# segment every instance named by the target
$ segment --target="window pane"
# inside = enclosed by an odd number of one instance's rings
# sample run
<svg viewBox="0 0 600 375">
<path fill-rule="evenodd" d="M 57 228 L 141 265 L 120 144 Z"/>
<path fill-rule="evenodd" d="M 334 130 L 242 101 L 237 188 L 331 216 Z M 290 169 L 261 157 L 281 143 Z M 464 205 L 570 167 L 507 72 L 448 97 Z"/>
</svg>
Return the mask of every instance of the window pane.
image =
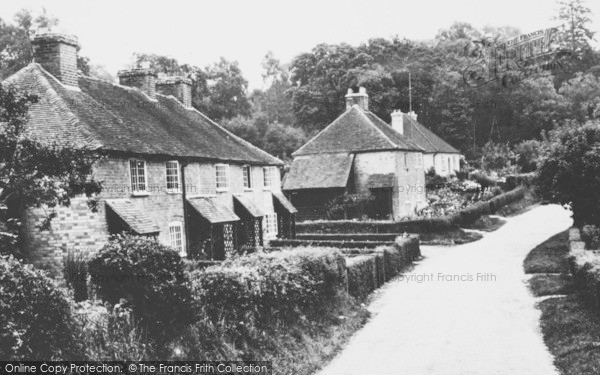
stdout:
<svg viewBox="0 0 600 375">
<path fill-rule="evenodd" d="M 167 183 L 167 189 L 172 190 L 178 190 L 179 188 L 179 165 L 177 161 L 170 161 L 166 163 Z"/>
<path fill-rule="evenodd" d="M 145 166 L 145 161 L 139 160 L 130 160 L 130 170 L 132 187 L 132 191 L 146 191 Z"/>
</svg>

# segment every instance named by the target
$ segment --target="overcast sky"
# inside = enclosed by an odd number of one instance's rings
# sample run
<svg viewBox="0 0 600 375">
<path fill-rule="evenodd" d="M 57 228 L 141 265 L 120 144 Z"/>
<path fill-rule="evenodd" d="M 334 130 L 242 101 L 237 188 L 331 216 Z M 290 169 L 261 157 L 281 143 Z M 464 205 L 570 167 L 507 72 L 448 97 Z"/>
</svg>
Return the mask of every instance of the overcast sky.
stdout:
<svg viewBox="0 0 600 375">
<path fill-rule="evenodd" d="M 238 61 L 245 76 L 250 82 L 251 88 L 261 88 L 261 60 L 269 49 L 284 62 L 290 61 L 295 55 L 309 50 L 317 44 L 345 42 L 356 45 L 372 37 L 389 37 L 397 35 L 411 39 L 422 40 L 433 38 L 439 29 L 448 27 L 455 21 L 466 21 L 478 27 L 511 25 L 520 28 L 525 33 L 552 26 L 556 7 L 553 0 L 467 0 L 409 1 L 387 0 L 312 0 L 288 1 L 281 0 L 191 1 L 178 0 L 160 1 L 115 0 L 89 1 L 56 0 L 52 1 L 32 0 L 1 0 L 0 5 L 0 18 L 11 19 L 20 8 L 28 8 L 38 13 L 44 6 L 49 14 L 59 18 L 63 29 L 77 36 L 82 46 L 81 54 L 89 57 L 94 64 L 102 65 L 113 74 L 130 62 L 133 52 L 151 52 L 175 57 L 182 63 L 204 66 L 216 61 L 221 56 Z M 594 13 L 593 29 L 600 35 L 600 1 L 590 1 L 588 5 Z"/>
</svg>

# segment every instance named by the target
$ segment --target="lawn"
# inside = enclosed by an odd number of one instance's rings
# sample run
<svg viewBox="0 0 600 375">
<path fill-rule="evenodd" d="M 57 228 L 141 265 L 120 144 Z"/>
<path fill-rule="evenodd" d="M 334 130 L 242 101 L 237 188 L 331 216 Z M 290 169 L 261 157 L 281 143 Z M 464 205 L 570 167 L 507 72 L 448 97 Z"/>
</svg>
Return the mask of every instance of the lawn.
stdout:
<svg viewBox="0 0 600 375">
<path fill-rule="evenodd" d="M 550 296 L 538 304 L 541 314 L 540 323 L 545 343 L 555 358 L 554 363 L 563 375 L 595 375 L 600 374 L 600 314 L 591 307 L 576 290 L 571 282 L 568 267 L 567 257 L 568 253 L 568 236 L 566 231 L 552 237 L 532 250 L 525 259 L 524 266 L 526 273 L 533 274 L 528 284 L 535 296 Z"/>
</svg>

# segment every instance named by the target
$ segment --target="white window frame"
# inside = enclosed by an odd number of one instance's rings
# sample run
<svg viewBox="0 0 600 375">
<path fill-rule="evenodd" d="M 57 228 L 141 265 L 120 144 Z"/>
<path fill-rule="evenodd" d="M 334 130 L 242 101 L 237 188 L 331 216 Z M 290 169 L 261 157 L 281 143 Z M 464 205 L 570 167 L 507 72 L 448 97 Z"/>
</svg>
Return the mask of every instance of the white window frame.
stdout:
<svg viewBox="0 0 600 375">
<path fill-rule="evenodd" d="M 418 169 L 423 167 L 423 154 L 421 153 L 416 153 L 416 167 L 414 168 Z"/>
<path fill-rule="evenodd" d="M 176 160 L 170 160 L 165 163 L 166 179 L 166 191 L 169 193 L 180 193 L 181 191 L 181 178 L 180 165 L 178 161 Z M 176 177 L 176 188 L 169 188 L 169 183 L 173 183 L 173 181 L 169 181 L 169 164 L 171 163 L 175 163 Z"/>
<path fill-rule="evenodd" d="M 273 239 L 277 237 L 278 231 L 278 218 L 276 213 L 269 214 L 265 214 L 263 218 L 263 239 Z"/>
<path fill-rule="evenodd" d="M 185 245 L 185 240 L 183 227 L 183 223 L 180 221 L 174 221 L 169 223 L 168 228 L 169 238 L 169 242 L 170 246 L 176 250 L 181 256 L 187 256 Z M 179 244 L 176 243 L 179 241 Z"/>
<path fill-rule="evenodd" d="M 131 189 L 133 195 L 149 195 L 148 188 L 148 179 L 147 162 L 142 159 L 129 159 L 129 178 Z M 139 169 L 137 165 L 139 162 L 143 163 L 143 170 L 144 188 L 142 189 L 139 188 L 140 183 L 139 180 L 140 176 L 138 175 Z M 136 182 L 133 181 L 134 177 L 132 172 L 132 163 L 135 163 L 136 177 Z"/>
<path fill-rule="evenodd" d="M 252 167 L 249 165 L 243 165 L 242 168 L 243 181 L 244 189 L 248 190 L 252 190 L 253 189 L 252 178 Z"/>
<path fill-rule="evenodd" d="M 218 192 L 225 191 L 229 190 L 230 185 L 229 174 L 229 165 L 227 164 L 216 164 L 215 167 L 215 183 L 216 189 Z M 220 186 L 219 175 L 219 170 L 220 168 L 224 168 L 225 178 L 225 186 Z"/>
<path fill-rule="evenodd" d="M 271 166 L 266 166 L 268 167 L 263 167 L 263 185 L 265 189 L 270 189 L 275 186 L 275 167 Z"/>
<path fill-rule="evenodd" d="M 448 167 L 450 167 L 447 165 L 448 161 L 445 156 L 442 155 L 441 157 L 442 161 L 442 172 L 444 172 L 448 171 Z"/>
</svg>

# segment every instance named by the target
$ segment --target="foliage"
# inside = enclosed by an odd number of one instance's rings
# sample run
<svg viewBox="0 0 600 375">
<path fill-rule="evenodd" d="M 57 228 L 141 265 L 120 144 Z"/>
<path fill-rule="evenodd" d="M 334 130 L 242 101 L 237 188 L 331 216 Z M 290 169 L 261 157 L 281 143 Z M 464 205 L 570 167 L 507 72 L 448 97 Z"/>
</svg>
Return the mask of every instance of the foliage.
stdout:
<svg viewBox="0 0 600 375">
<path fill-rule="evenodd" d="M 436 189 L 443 187 L 448 183 L 448 179 L 445 177 L 438 175 L 435 171 L 434 167 L 431 167 L 427 172 L 425 175 L 426 184 L 426 188 L 427 190 Z"/>
<path fill-rule="evenodd" d="M 335 198 L 326 204 L 327 218 L 332 220 L 341 219 L 356 218 L 361 217 L 369 213 L 370 205 L 374 201 L 374 197 L 370 194 L 365 194 L 357 193 L 355 194 L 345 193 Z"/>
<path fill-rule="evenodd" d="M 582 57 L 591 51 L 591 42 L 594 38 L 595 32 L 591 31 L 590 26 L 591 20 L 591 11 L 586 5 L 584 0 L 559 0 L 557 3 L 559 7 L 556 19 L 560 22 L 559 27 L 558 42 L 561 48 L 571 51 L 577 57 Z"/>
<path fill-rule="evenodd" d="M 345 263 L 340 252 L 328 250 L 307 249 L 302 251 L 292 250 L 266 254 L 258 253 L 226 261 L 221 265 L 195 271 L 191 275 L 193 294 L 197 301 L 197 305 L 201 307 L 212 321 L 224 320 L 233 324 L 241 335 L 247 326 L 268 326 L 272 324 L 291 324 L 300 319 L 319 316 L 327 311 L 336 301 L 336 296 L 345 291 Z"/>
<path fill-rule="evenodd" d="M 498 144 L 489 142 L 484 145 L 482 150 L 482 154 L 481 165 L 484 170 L 488 172 L 493 171 L 500 171 L 510 166 L 511 162 L 514 158 L 514 154 L 509 145 L 507 144 Z"/>
<path fill-rule="evenodd" d="M 97 155 L 85 148 L 61 147 L 55 144 L 46 145 L 26 137 L 25 126 L 30 105 L 37 102 L 37 98 L 32 95 L 19 93 L 13 88 L 0 85 L 0 151 L 0 206 L 6 206 L 2 219 L 10 232 L 16 234 L 18 233 L 19 220 L 25 208 L 45 205 L 51 209 L 57 206 L 69 206 L 72 197 L 83 194 L 89 198 L 88 203 L 91 209 L 95 209 L 94 195 L 100 192 L 101 186 L 91 175 L 93 162 L 98 159 Z M 48 228 L 55 212 L 51 211 L 43 224 L 42 229 Z"/>
<path fill-rule="evenodd" d="M 600 224 L 600 181 L 598 177 L 600 173 L 600 121 L 594 120 L 582 125 L 574 123 L 567 123 L 551 133 L 550 143 L 548 149 L 544 151 L 541 163 L 538 167 L 539 174 L 536 182 L 537 188 L 542 198 L 552 203 L 556 203 L 570 206 L 573 211 L 573 218 L 576 225 L 589 224 Z"/>
<path fill-rule="evenodd" d="M 136 361 L 156 359 L 153 347 L 133 318 L 131 310 L 118 304 L 112 307 L 94 300 L 88 300 L 77 304 L 74 315 L 78 329 L 79 339 L 85 350 L 85 359 L 95 361 L 114 361 L 121 360 Z"/>
<path fill-rule="evenodd" d="M 291 154 L 303 145 L 307 141 L 307 137 L 305 133 L 302 129 L 276 122 L 268 123 L 264 117 L 255 117 L 251 118 L 238 116 L 229 120 L 225 120 L 222 125 L 231 132 L 258 147 L 268 152 L 285 160 L 290 158 Z"/>
<path fill-rule="evenodd" d="M 520 168 L 521 172 L 528 173 L 536 170 L 538 161 L 540 157 L 544 143 L 540 141 L 536 140 L 526 140 L 516 145 L 515 145 L 513 150 L 515 155 L 516 163 Z"/>
<path fill-rule="evenodd" d="M 581 238 L 585 243 L 587 249 L 591 249 L 596 250 L 600 249 L 600 228 L 595 225 L 591 225 L 587 224 L 589 225 L 584 225 L 581 229 Z"/>
<path fill-rule="evenodd" d="M 93 256 L 89 263 L 89 274 L 99 296 L 108 303 L 115 304 L 124 299 L 142 325 L 155 338 L 167 338 L 195 319 L 195 310 L 190 293 L 187 276 L 184 272 L 184 264 L 179 254 L 174 250 L 161 244 L 154 238 L 129 235 L 117 235 Z"/>
<path fill-rule="evenodd" d="M 16 360 L 73 360 L 80 359 L 80 348 L 77 343 L 73 321 L 71 303 L 66 294 L 55 285 L 42 271 L 34 269 L 32 265 L 25 265 L 11 256 L 0 256 L 0 358 Z"/>
<path fill-rule="evenodd" d="M 63 258 L 63 276 L 67 285 L 73 292 L 75 301 L 82 301 L 88 299 L 88 282 L 88 257 L 86 253 L 69 250 Z"/>
</svg>

